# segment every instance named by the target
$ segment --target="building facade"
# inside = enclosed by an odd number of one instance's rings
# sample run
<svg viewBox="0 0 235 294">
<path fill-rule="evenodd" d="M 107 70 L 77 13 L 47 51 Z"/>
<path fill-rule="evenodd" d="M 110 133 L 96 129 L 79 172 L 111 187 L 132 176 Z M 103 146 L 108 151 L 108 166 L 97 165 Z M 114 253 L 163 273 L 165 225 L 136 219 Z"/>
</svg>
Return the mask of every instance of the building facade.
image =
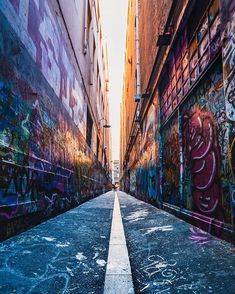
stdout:
<svg viewBox="0 0 235 294">
<path fill-rule="evenodd" d="M 234 238 L 235 224 L 235 184 L 234 180 L 235 160 L 235 75 L 235 45 L 234 41 L 235 27 L 235 5 L 233 0 L 181 1 L 165 1 L 161 0 L 139 1 L 130 0 L 129 5 L 126 50 L 126 64 L 122 103 L 121 124 L 121 184 L 122 188 L 139 198 L 146 200 L 181 217 L 201 228 L 219 236 L 230 239 Z M 137 88 L 136 71 L 138 64 L 136 57 L 138 46 L 140 58 L 140 73 L 141 99 L 137 102 L 135 98 Z M 139 47 L 137 37 L 136 28 L 139 34 Z"/>
<path fill-rule="evenodd" d="M 119 160 L 114 160 L 113 163 L 113 184 L 119 183 Z"/>
<path fill-rule="evenodd" d="M 109 121 L 108 82 L 107 56 L 103 43 L 99 4 L 98 0 L 71 1 L 59 0 L 48 1 L 44 0 L 1 0 L 0 5 L 0 152 L 0 206 L 1 238 L 5 238 L 23 229 L 28 224 L 36 223 L 55 214 L 70 208 L 104 191 L 110 184 L 111 159 L 110 130 L 104 128 L 105 122 Z"/>
</svg>

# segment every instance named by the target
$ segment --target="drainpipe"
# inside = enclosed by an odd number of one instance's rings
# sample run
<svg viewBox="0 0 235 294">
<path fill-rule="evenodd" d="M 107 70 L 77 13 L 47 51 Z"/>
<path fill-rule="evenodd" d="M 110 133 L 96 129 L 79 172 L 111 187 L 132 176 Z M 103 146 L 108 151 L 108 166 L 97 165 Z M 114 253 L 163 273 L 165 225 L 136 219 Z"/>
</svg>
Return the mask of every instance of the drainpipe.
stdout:
<svg viewBox="0 0 235 294">
<path fill-rule="evenodd" d="M 135 102 L 139 102 L 141 98 L 140 80 L 140 58 L 139 41 L 139 0 L 136 0 L 136 91 Z"/>
<path fill-rule="evenodd" d="M 87 25 L 88 17 L 88 1 L 90 0 L 85 0 L 85 8 L 84 23 L 84 46 L 83 50 L 84 56 L 87 52 L 87 48 L 88 34 L 87 29 L 88 31 L 88 23 Z"/>
</svg>

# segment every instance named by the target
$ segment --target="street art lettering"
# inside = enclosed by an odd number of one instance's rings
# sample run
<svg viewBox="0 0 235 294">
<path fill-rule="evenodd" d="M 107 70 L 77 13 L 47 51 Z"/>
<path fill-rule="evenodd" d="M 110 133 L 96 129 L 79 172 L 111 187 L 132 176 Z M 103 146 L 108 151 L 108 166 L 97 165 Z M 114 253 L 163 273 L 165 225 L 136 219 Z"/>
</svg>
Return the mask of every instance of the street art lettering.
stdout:
<svg viewBox="0 0 235 294">
<path fill-rule="evenodd" d="M 130 175 L 130 193 L 134 194 L 136 190 L 136 172 L 135 170 L 131 170 Z"/>
<path fill-rule="evenodd" d="M 40 218 L 47 217 L 70 208 L 90 198 L 102 193 L 107 181 L 106 175 L 95 155 L 87 145 L 82 132 L 77 126 L 81 119 L 75 120 L 78 112 L 72 102 L 67 99 L 56 95 L 56 89 L 50 80 L 45 79 L 45 73 L 39 65 L 29 54 L 29 50 L 21 42 L 5 17 L 0 10 L 0 25 L 1 29 L 0 36 L 0 96 L 0 222 L 13 221 L 18 217 L 36 213 L 40 214 Z M 78 88 L 76 99 L 76 105 L 84 105 L 82 94 Z M 35 18 L 39 17 L 38 13 L 42 13 L 45 1 L 39 1 L 40 12 L 36 12 Z M 72 92 L 76 87 L 76 80 L 70 84 Z M 51 50 L 48 58 L 56 58 L 52 53 L 57 50 Z M 14 1 L 15 5 L 21 5 L 23 1 Z M 66 93 L 72 97 L 71 92 L 67 88 Z M 5 1 L 3 5 L 11 5 L 9 1 Z M 45 34 L 49 34 L 50 23 Z M 76 111 L 71 115 L 71 107 Z M 48 36 L 47 45 L 51 42 Z M 29 4 L 34 6 L 34 0 Z M 70 104 L 69 109 L 66 103 Z M 37 60 L 41 55 L 39 53 Z M 63 98 L 67 101 L 65 104 Z M 17 16 L 15 22 L 17 23 Z"/>
<path fill-rule="evenodd" d="M 80 202 L 80 198 L 90 194 L 92 188 L 90 178 L 93 182 L 94 193 L 96 188 L 101 190 L 100 183 L 95 174 L 98 167 L 85 153 L 79 150 L 71 156 L 69 150 L 72 146 L 80 146 L 75 134 L 70 133 L 68 129 L 65 133 L 55 129 L 56 123 L 51 124 L 54 128 L 54 135 L 43 116 L 47 117 L 38 100 L 32 103 L 31 111 L 28 104 L 23 107 L 24 103 L 22 99 L 14 94 L 1 83 L 0 96 L 0 103 L 1 113 L 5 114 L 5 119 L 0 122 L 0 172 L 1 176 L 0 187 L 0 204 L 1 202 L 0 216 L 9 219 L 17 215 L 45 209 L 45 214 L 49 214 L 54 210 L 64 209 L 69 206 Z M 68 156 L 66 165 L 64 158 L 66 149 Z M 48 159 L 53 158 L 53 163 Z M 15 105 L 19 109 L 13 109 Z M 66 125 L 65 121 L 62 125 Z M 75 163 L 71 161 L 75 159 Z M 8 105 L 11 105 L 10 110 Z"/>
<path fill-rule="evenodd" d="M 138 153 L 136 154 L 137 158 L 134 169 L 136 170 L 136 190 L 134 194 L 143 199 L 157 202 L 159 196 L 160 190 L 159 169 L 158 165 L 159 157 L 158 151 L 159 147 L 158 143 L 158 139 L 157 118 L 158 120 L 156 104 L 157 103 L 153 102 L 148 115 L 143 125 L 142 135 L 140 142 L 136 142 L 136 145 L 140 144 L 140 148 L 135 147 L 135 149 Z M 140 156 L 137 155 L 140 154 Z"/>
<path fill-rule="evenodd" d="M 193 242 L 200 245 L 209 244 L 213 243 L 214 239 L 213 237 L 206 232 L 202 230 L 199 228 L 195 227 L 191 227 L 190 230 L 190 234 L 189 239 Z"/>
<path fill-rule="evenodd" d="M 147 199 L 147 194 L 146 196 L 148 189 L 148 176 L 147 169 L 146 167 L 141 165 L 141 166 L 138 167 L 137 174 L 137 191 L 139 195 L 140 196 Z"/>
<path fill-rule="evenodd" d="M 222 52 L 223 56 L 223 64 L 224 86 L 225 100 L 227 117 L 232 121 L 235 121 L 235 61 L 234 63 L 235 57 L 235 24 L 234 20 L 235 14 L 235 7 L 233 1 L 225 1 L 223 0 L 222 3 L 223 17 L 222 22 L 223 20 L 223 32 L 222 36 L 223 44 Z"/>
<path fill-rule="evenodd" d="M 164 201 L 171 203 L 176 205 L 179 204 L 180 198 L 180 157 L 179 132 L 178 121 L 175 117 L 163 133 L 163 162 L 163 193 Z"/>
<path fill-rule="evenodd" d="M 159 180 L 157 166 L 155 165 L 153 160 L 150 160 L 149 164 L 148 175 L 148 195 L 151 200 L 156 200 L 157 196 L 158 194 L 159 196 L 159 187 L 158 178 Z"/>
<path fill-rule="evenodd" d="M 229 1 L 221 0 L 222 27 L 223 28 L 222 37 L 223 44 L 222 47 L 223 73 L 224 81 L 224 90 L 226 110 L 226 115 L 228 119 L 229 150 L 228 154 L 229 158 L 229 165 L 228 170 L 232 171 L 229 175 L 229 190 L 231 197 L 231 205 L 232 209 L 231 214 L 233 231 L 235 227 L 235 210 L 234 193 L 235 189 L 234 166 L 234 152 L 235 120 L 235 56 L 235 24 L 234 20 L 235 16 L 235 8 L 234 1 L 230 0 Z"/>
<path fill-rule="evenodd" d="M 148 146 L 147 150 L 159 150 L 159 143 L 162 148 L 162 189 L 163 201 L 180 207 L 188 209 L 191 213 L 192 218 L 199 219 L 204 216 L 214 219 L 216 223 L 215 228 L 217 235 L 221 235 L 224 224 L 230 223 L 233 212 L 231 199 L 234 189 L 234 158 L 235 142 L 230 138 L 234 138 L 234 126 L 227 118 L 225 105 L 221 63 L 217 61 L 203 80 L 188 97 L 179 109 L 179 117 L 176 115 L 165 124 L 159 137 L 155 136 L 155 139 L 147 144 L 142 142 L 142 146 Z M 136 172 L 136 190 L 133 194 L 147 201 L 152 200 L 157 204 L 161 199 L 161 188 L 160 184 L 161 166 L 159 160 L 155 160 L 151 159 L 151 155 L 142 148 L 142 156 L 137 163 Z M 204 227 L 199 221 L 196 225 L 211 232 L 212 225 L 211 221 Z M 196 242 L 205 242 L 204 236 L 191 236 L 193 241 L 200 240 Z M 149 136 L 143 136 L 143 141 Z M 150 146 L 156 143 L 155 147 Z M 129 172 L 132 173 L 133 169 Z"/>
<path fill-rule="evenodd" d="M 157 142 L 156 138 L 157 132 L 157 118 L 156 105 L 155 107 L 154 103 L 149 111 L 149 114 L 146 119 L 144 123 L 143 130 L 142 143 L 141 152 L 144 158 L 148 161 L 152 159 L 156 159 L 157 154 L 156 150 L 157 146 L 157 144 L 153 144 Z"/>
<path fill-rule="evenodd" d="M 184 168 L 183 173 L 183 190 L 186 206 L 188 209 L 210 217 L 213 217 L 221 222 L 229 223 L 231 220 L 231 202 L 230 198 L 231 182 L 231 173 L 228 160 L 228 153 L 230 124 L 227 120 L 225 112 L 225 106 L 221 62 L 215 64 L 211 71 L 182 107 L 181 112 L 182 120 L 181 125 L 181 129 L 183 136 L 183 164 Z"/>
<path fill-rule="evenodd" d="M 235 180 L 235 138 L 233 138 L 233 140 L 231 144 L 230 145 L 229 153 L 228 156 L 229 154 L 229 159 L 230 167 L 232 171 L 232 175 L 234 180 Z"/>
<path fill-rule="evenodd" d="M 217 145 L 217 136 L 213 116 L 209 113 L 201 111 L 199 108 L 195 108 L 191 113 L 186 113 L 183 115 L 184 143 L 185 165 L 190 166 L 190 170 L 192 179 L 192 195 L 194 204 L 201 213 L 211 213 L 217 208 L 220 198 L 220 194 L 218 173 L 220 160 L 219 157 L 219 151 Z"/>
<path fill-rule="evenodd" d="M 175 260 L 166 261 L 164 258 L 158 255 L 149 255 L 146 261 L 146 265 L 139 269 L 143 271 L 147 276 L 149 280 L 152 276 L 155 276 L 156 282 L 157 285 L 158 283 L 158 286 L 163 285 L 171 284 L 172 282 L 176 277 L 178 272 L 177 263 Z"/>
<path fill-rule="evenodd" d="M 139 269 L 137 269 L 138 274 L 142 277 L 141 281 L 145 281 L 140 284 L 138 289 L 140 293 L 144 293 L 148 291 L 148 288 L 155 292 L 162 293 L 168 293 L 171 291 L 171 287 L 177 279 L 177 281 L 182 280 L 183 272 L 179 268 L 176 260 L 172 258 L 166 258 L 166 257 L 154 254 L 154 250 L 153 250 L 155 243 L 150 243 L 148 250 L 142 250 L 138 253 L 143 257 L 144 255 L 144 261 Z"/>
<path fill-rule="evenodd" d="M 231 213 L 233 221 L 235 218 L 235 139 L 233 136 L 233 140 L 229 147 L 228 160 L 229 160 L 230 168 L 231 172 L 232 170 L 231 181 L 233 184 L 230 185 L 231 201 L 232 211 Z M 235 132 L 235 128 L 233 128 L 233 135 Z"/>
<path fill-rule="evenodd" d="M 144 199 L 148 199 L 151 200 L 156 201 L 159 196 L 159 185 L 160 187 L 159 180 L 159 170 L 153 160 L 150 160 L 149 165 L 147 166 L 139 166 L 137 171 L 136 178 L 136 190 L 135 194 L 136 194 Z"/>
<path fill-rule="evenodd" d="M 72 55 L 69 51 L 66 41 L 62 32 L 61 24 L 58 21 L 57 16 L 53 13 L 48 1 L 42 0 L 35 0 L 29 1 L 19 0 L 15 1 L 3 1 L 0 8 L 7 18 L 9 22 L 26 48 L 48 82 L 62 102 L 65 108 L 76 125 L 79 128 L 83 135 L 85 135 L 86 114 L 86 107 L 87 107 L 81 83 L 81 77 L 77 76 L 73 68 L 73 61 L 71 61 Z"/>
<path fill-rule="evenodd" d="M 136 190 L 135 195 L 147 201 L 153 199 L 153 203 L 162 205 L 180 214 L 186 213 L 195 223 L 195 225 L 203 229 L 220 235 L 225 228 L 234 232 L 235 224 L 235 63 L 235 2 L 231 0 L 221 0 L 210 3 L 209 13 L 214 12 L 211 19 L 204 18 L 205 23 L 200 24 L 202 31 L 195 30 L 194 34 L 198 37 L 202 37 L 200 42 L 187 44 L 188 40 L 186 34 L 184 40 L 180 41 L 183 48 L 190 46 L 189 51 L 198 52 L 191 56 L 188 64 L 188 54 L 184 54 L 186 49 L 179 50 L 180 46 L 171 46 L 171 50 L 163 67 L 160 79 L 156 81 L 158 94 L 141 123 L 142 131 L 141 144 L 138 161 L 130 167 L 129 171 L 136 170 Z M 195 230 L 191 239 L 198 243 L 207 241 L 200 231 Z M 174 103 L 176 92 L 176 88 L 180 89 L 177 103 Z M 182 89 L 181 79 L 185 82 L 186 90 Z M 173 56 L 181 56 L 175 64 Z M 180 74 L 180 68 L 184 70 L 185 77 Z M 172 77 L 178 74 L 177 81 Z M 184 35 L 180 33 L 179 40 Z M 160 122 L 157 116 L 159 110 Z M 190 75 L 190 84 L 187 80 Z"/>
</svg>

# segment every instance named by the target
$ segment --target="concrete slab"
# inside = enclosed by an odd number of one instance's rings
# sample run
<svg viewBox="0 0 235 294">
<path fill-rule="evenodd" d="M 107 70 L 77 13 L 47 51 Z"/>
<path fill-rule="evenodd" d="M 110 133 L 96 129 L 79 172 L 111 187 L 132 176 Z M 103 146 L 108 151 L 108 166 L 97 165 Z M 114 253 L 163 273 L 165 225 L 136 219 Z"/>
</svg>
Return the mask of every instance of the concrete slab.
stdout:
<svg viewBox="0 0 235 294">
<path fill-rule="evenodd" d="M 128 253 L 125 237 L 123 225 L 121 217 L 119 201 L 116 192 L 113 211 L 113 215 L 109 248 L 108 260 L 107 264 L 105 281 L 104 294 L 123 294 L 134 293 L 131 271 Z"/>
<path fill-rule="evenodd" d="M 110 238 L 110 243 L 108 244 L 113 245 L 125 245 L 126 247 L 126 242 L 124 238 L 124 240 L 119 238 L 120 237 L 114 236 L 111 240 Z"/>
<path fill-rule="evenodd" d="M 108 294 L 134 294 L 134 292 L 132 280 L 132 275 L 130 274 L 126 274 L 122 275 L 119 275 L 118 280 L 116 275 L 108 275 L 106 278 L 105 284 L 104 293 Z"/>
<path fill-rule="evenodd" d="M 160 210 L 153 206 L 137 199 L 123 192 L 117 192 L 121 206 L 122 217 L 125 231 L 125 235 L 128 248 L 135 292 L 147 294 L 160 293 L 168 293 L 173 294 L 190 293 L 199 294 L 203 293 L 228 294 L 235 294 L 235 247 L 224 241 L 220 240 L 164 211 Z"/>
<path fill-rule="evenodd" d="M 110 236 L 113 206 L 114 200 L 114 193 L 110 192 L 87 202 L 78 207 L 56 217 L 4 242 L 0 243 L 0 294 L 19 293 L 19 294 L 28 293 L 42 293 L 51 294 L 64 293 L 75 294 L 96 293 L 98 294 L 103 293 Z"/>
<path fill-rule="evenodd" d="M 107 267 L 106 271 L 106 275 L 109 274 L 121 275 L 126 274 L 131 274 L 129 259 L 129 258 L 126 245 L 114 245 L 110 244 L 109 251 Z"/>
<path fill-rule="evenodd" d="M 124 231 L 122 222 L 120 222 L 121 215 L 117 215 L 119 216 L 113 216 L 113 220 L 112 224 L 110 240 L 110 245 L 126 245 L 126 241 Z"/>
</svg>

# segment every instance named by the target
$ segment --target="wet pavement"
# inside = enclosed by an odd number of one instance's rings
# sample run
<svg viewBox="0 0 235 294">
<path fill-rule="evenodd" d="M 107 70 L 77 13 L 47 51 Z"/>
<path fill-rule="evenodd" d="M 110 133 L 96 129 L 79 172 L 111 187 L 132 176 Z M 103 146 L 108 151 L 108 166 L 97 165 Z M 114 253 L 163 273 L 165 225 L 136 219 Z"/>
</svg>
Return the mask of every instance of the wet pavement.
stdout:
<svg viewBox="0 0 235 294">
<path fill-rule="evenodd" d="M 0 293 L 41 294 L 73 293 L 80 294 L 103 293 L 104 289 L 106 268 L 108 257 L 111 226 L 114 201 L 114 192 L 109 192 L 98 197 L 19 235 L 0 243 Z M 235 249 L 233 245 L 218 239 L 169 214 L 119 191 L 118 195 L 125 235 L 128 250 L 133 282 L 136 293 L 235 293 Z M 110 294 L 115 293 L 115 289 L 111 289 Z"/>
<path fill-rule="evenodd" d="M 235 248 L 231 244 L 216 238 L 197 228 L 179 219 L 174 216 L 136 199 L 122 192 L 118 192 L 125 232 L 134 285 L 136 293 L 201 293 L 212 293 L 235 294 Z"/>
<path fill-rule="evenodd" d="M 49 293 L 53 294 L 66 293 L 103 293 L 107 257 L 108 253 L 114 196 L 114 192 L 109 192 L 80 206 L 54 218 L 30 230 L 1 243 L 0 244 L 0 293 L 34 294 Z"/>
</svg>

